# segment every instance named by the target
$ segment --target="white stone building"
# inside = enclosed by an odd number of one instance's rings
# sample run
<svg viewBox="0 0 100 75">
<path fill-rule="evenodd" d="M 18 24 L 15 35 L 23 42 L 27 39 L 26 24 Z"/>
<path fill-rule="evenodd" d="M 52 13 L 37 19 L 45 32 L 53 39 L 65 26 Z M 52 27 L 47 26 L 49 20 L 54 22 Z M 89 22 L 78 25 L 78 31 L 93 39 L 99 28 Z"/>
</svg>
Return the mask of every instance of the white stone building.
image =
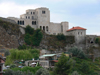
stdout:
<svg viewBox="0 0 100 75">
<path fill-rule="evenodd" d="M 22 27 L 20 27 L 22 33 L 24 34 L 25 32 L 23 28 L 23 27 L 27 27 L 25 26 L 29 25 L 35 29 L 39 28 L 43 30 L 48 34 L 52 34 L 57 35 L 59 33 L 64 33 L 62 34 L 67 35 L 67 31 L 69 27 L 68 24 L 68 22 L 54 23 L 50 22 L 50 10 L 47 8 L 42 7 L 40 8 L 34 9 L 30 9 L 26 10 L 26 13 L 22 15 L 20 15 L 20 18 L 8 17 L 9 19 L 13 20 Z"/>
<path fill-rule="evenodd" d="M 67 35 L 70 35 L 75 36 L 75 42 L 78 43 L 84 42 L 86 37 L 86 29 L 81 27 L 74 27 L 68 30 L 67 31 Z"/>
</svg>

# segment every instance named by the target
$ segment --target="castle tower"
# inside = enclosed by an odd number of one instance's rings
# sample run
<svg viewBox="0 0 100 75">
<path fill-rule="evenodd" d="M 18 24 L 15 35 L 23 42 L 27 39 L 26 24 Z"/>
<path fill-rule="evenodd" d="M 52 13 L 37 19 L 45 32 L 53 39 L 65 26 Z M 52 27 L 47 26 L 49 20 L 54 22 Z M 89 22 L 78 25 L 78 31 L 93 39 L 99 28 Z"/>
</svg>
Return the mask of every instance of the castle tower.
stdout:
<svg viewBox="0 0 100 75">
<path fill-rule="evenodd" d="M 48 8 L 42 8 L 44 7 L 36 9 L 37 15 L 38 27 L 39 28 L 43 30 L 48 33 L 49 32 L 49 28 L 50 18 L 50 12 Z"/>
</svg>

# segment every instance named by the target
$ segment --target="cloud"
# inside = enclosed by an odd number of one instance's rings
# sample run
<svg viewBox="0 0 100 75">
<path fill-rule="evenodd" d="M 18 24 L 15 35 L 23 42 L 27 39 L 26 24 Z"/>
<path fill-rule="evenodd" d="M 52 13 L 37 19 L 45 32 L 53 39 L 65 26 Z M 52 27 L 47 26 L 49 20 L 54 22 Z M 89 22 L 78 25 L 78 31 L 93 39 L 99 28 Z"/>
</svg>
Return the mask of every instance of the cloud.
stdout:
<svg viewBox="0 0 100 75">
<path fill-rule="evenodd" d="M 0 16 L 3 17 L 14 16 L 12 17 L 16 16 L 14 17 L 18 17 L 22 14 L 26 12 L 24 11 L 27 9 L 34 9 L 38 7 L 40 7 L 40 5 L 21 5 L 17 4 L 14 2 L 1 2 L 0 5 Z"/>
</svg>

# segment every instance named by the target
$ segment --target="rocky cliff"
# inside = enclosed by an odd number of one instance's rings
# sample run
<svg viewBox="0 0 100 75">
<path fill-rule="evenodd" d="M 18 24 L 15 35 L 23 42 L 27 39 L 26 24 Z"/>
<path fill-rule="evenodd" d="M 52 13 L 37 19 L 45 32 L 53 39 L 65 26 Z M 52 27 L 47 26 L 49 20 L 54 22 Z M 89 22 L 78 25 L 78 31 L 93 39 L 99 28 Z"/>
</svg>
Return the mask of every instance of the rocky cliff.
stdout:
<svg viewBox="0 0 100 75">
<path fill-rule="evenodd" d="M 21 33 L 19 27 L 20 26 L 14 23 L 8 22 L 11 20 L 6 21 L 6 19 L 2 18 L 4 19 L 0 18 L 0 45 L 2 45 L 7 48 L 18 48 L 19 45 L 23 43 L 24 43 L 22 34 Z"/>
</svg>

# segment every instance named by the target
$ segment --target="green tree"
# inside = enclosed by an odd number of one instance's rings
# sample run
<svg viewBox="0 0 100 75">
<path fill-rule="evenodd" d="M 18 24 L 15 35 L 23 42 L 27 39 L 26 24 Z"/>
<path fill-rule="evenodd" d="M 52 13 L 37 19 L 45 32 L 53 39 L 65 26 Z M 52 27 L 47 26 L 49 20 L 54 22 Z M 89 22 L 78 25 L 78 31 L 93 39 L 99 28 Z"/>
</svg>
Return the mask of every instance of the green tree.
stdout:
<svg viewBox="0 0 100 75">
<path fill-rule="evenodd" d="M 34 29 L 30 26 L 28 26 L 30 25 L 26 26 L 25 31 L 26 35 L 27 33 L 32 35 L 34 33 Z"/>
<path fill-rule="evenodd" d="M 37 29 L 35 33 L 34 32 L 34 36 L 33 34 L 31 38 L 32 42 L 32 45 L 36 46 L 40 46 L 39 45 L 42 39 L 43 35 L 40 29 Z"/>
<path fill-rule="evenodd" d="M 84 51 L 76 47 L 73 47 L 69 49 L 68 52 L 72 53 L 72 55 L 80 58 L 86 58 L 86 54 L 83 52 Z"/>
<path fill-rule="evenodd" d="M 30 45 L 31 43 L 31 37 L 29 33 L 25 34 L 24 40 L 27 45 Z"/>
<path fill-rule="evenodd" d="M 65 56 L 64 52 L 60 57 L 58 61 L 55 65 L 54 71 L 54 75 L 67 75 L 72 71 L 73 63 L 71 62 L 73 62 L 71 58 L 69 61 L 69 58 Z"/>
</svg>

